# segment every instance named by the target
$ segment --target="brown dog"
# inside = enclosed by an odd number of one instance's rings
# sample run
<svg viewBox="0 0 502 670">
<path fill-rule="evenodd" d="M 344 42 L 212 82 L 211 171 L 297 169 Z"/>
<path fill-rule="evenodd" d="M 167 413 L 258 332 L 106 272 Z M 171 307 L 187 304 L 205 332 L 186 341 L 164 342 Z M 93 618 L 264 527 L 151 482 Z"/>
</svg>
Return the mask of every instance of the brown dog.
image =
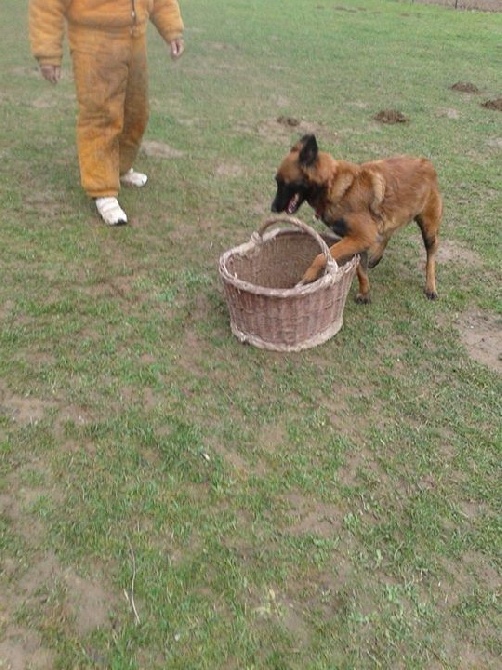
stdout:
<svg viewBox="0 0 502 670">
<path fill-rule="evenodd" d="M 329 249 L 336 262 L 360 253 L 361 259 L 358 268 L 359 292 L 355 300 L 364 303 L 370 302 L 369 292 L 368 267 L 375 267 L 381 259 L 387 244 L 394 232 L 414 219 L 420 227 L 427 256 L 425 294 L 430 300 L 437 297 L 435 281 L 435 256 L 438 245 L 438 233 L 442 212 L 442 202 L 433 165 L 426 159 L 401 156 L 358 164 L 337 160 L 327 153 L 319 152 L 315 135 L 305 135 L 290 151 L 280 165 L 276 175 L 277 193 L 271 208 L 273 212 L 286 212 L 293 215 L 305 200 L 315 210 L 316 214 L 340 239 Z M 316 280 L 325 266 L 325 255 L 319 254 L 302 277 L 304 283 Z"/>
</svg>

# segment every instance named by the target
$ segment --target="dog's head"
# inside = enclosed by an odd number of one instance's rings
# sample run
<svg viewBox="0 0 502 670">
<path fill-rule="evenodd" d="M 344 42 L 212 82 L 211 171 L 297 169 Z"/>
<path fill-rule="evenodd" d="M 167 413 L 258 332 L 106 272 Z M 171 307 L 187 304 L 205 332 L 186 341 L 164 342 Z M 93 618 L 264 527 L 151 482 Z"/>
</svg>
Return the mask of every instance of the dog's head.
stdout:
<svg viewBox="0 0 502 670">
<path fill-rule="evenodd" d="M 291 215 L 297 211 L 305 200 L 309 201 L 312 196 L 312 183 L 309 177 L 309 173 L 316 164 L 318 157 L 318 147 L 315 135 L 311 134 L 302 137 L 300 141 L 293 146 L 288 154 L 281 163 L 276 174 L 277 193 L 271 207 L 272 212 L 285 212 Z"/>
</svg>

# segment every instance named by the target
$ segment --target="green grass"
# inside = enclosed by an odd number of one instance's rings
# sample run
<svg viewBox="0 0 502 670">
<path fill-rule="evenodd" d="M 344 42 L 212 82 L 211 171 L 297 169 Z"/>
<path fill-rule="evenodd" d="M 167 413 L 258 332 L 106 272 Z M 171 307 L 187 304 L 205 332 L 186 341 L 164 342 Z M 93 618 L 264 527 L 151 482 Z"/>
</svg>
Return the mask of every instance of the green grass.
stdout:
<svg viewBox="0 0 502 670">
<path fill-rule="evenodd" d="M 500 112 L 484 109 L 480 103 L 500 96 L 502 15 L 464 12 L 406 2 L 290 2 L 184 1 L 187 53 L 175 66 L 152 28 L 150 38 L 151 118 L 146 138 L 181 152 L 176 159 L 142 153 L 137 166 L 151 177 L 146 190 L 121 194 L 132 225 L 117 231 L 103 227 L 80 189 L 74 138 L 75 101 L 68 55 L 61 83 L 54 89 L 38 78 L 25 38 L 26 8 L 13 0 L 3 0 L 5 35 L 0 48 L 1 263 L 0 310 L 0 666 L 20 657 L 25 667 L 64 669 L 257 669 L 497 668 L 502 650 L 500 596 L 501 541 L 500 488 L 502 389 L 500 372 L 469 357 L 456 326 L 472 310 L 500 320 Z M 299 134 L 313 129 L 323 150 L 356 161 L 403 152 L 426 155 L 436 163 L 445 200 L 442 243 L 474 254 L 438 262 L 438 302 L 423 298 L 423 253 L 417 230 L 411 226 L 393 239 L 382 264 L 372 272 L 373 304 L 363 308 L 348 299 L 343 330 L 324 346 L 297 354 L 279 354 L 242 346 L 231 334 L 217 268 L 220 253 L 248 239 L 270 210 L 276 165 Z M 411 119 L 408 124 L 380 125 L 372 117 L 382 109 L 398 109 Z M 449 89 L 457 80 L 475 83 L 480 94 L 462 94 Z M 281 114 L 299 120 L 298 128 L 287 128 L 276 121 Z M 299 215 L 311 222 L 306 206 Z"/>
</svg>

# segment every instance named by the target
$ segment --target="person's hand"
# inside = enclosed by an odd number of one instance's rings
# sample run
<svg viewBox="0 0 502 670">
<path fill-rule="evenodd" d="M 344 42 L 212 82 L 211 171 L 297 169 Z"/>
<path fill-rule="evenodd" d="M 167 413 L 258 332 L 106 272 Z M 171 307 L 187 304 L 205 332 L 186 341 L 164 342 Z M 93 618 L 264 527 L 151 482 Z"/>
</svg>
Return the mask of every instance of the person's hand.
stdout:
<svg viewBox="0 0 502 670">
<path fill-rule="evenodd" d="M 171 58 L 175 60 L 181 57 L 183 53 L 185 48 L 184 46 L 184 42 L 183 38 L 178 38 L 169 42 Z"/>
<path fill-rule="evenodd" d="M 40 72 L 43 78 L 52 83 L 55 84 L 60 80 L 61 74 L 61 67 L 52 65 L 40 65 Z"/>
</svg>

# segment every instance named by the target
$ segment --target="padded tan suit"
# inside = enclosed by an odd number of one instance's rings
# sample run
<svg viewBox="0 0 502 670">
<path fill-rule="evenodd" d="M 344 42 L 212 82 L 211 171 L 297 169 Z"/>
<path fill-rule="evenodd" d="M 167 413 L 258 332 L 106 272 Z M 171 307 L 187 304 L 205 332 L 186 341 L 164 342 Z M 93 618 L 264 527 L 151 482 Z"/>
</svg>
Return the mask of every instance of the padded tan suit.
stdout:
<svg viewBox="0 0 502 670">
<path fill-rule="evenodd" d="M 146 44 L 146 29 L 148 18 L 154 23 L 162 37 L 168 42 L 182 36 L 183 25 L 177 0 L 30 0 L 29 11 L 30 40 L 33 54 L 41 65 L 60 65 L 63 54 L 62 44 L 66 22 L 79 108 L 77 127 L 77 142 L 82 186 L 90 197 L 117 196 L 119 189 L 119 175 L 128 171 L 136 156 L 148 121 L 148 106 Z"/>
<path fill-rule="evenodd" d="M 104 34 L 99 34 L 105 44 L 95 43 L 92 54 L 86 50 L 72 49 L 73 66 L 79 109 L 77 128 L 77 142 L 82 186 L 90 197 L 117 196 L 119 189 L 119 176 L 131 168 L 138 152 L 148 119 L 147 72 L 145 36 L 117 38 L 111 39 Z"/>
</svg>

